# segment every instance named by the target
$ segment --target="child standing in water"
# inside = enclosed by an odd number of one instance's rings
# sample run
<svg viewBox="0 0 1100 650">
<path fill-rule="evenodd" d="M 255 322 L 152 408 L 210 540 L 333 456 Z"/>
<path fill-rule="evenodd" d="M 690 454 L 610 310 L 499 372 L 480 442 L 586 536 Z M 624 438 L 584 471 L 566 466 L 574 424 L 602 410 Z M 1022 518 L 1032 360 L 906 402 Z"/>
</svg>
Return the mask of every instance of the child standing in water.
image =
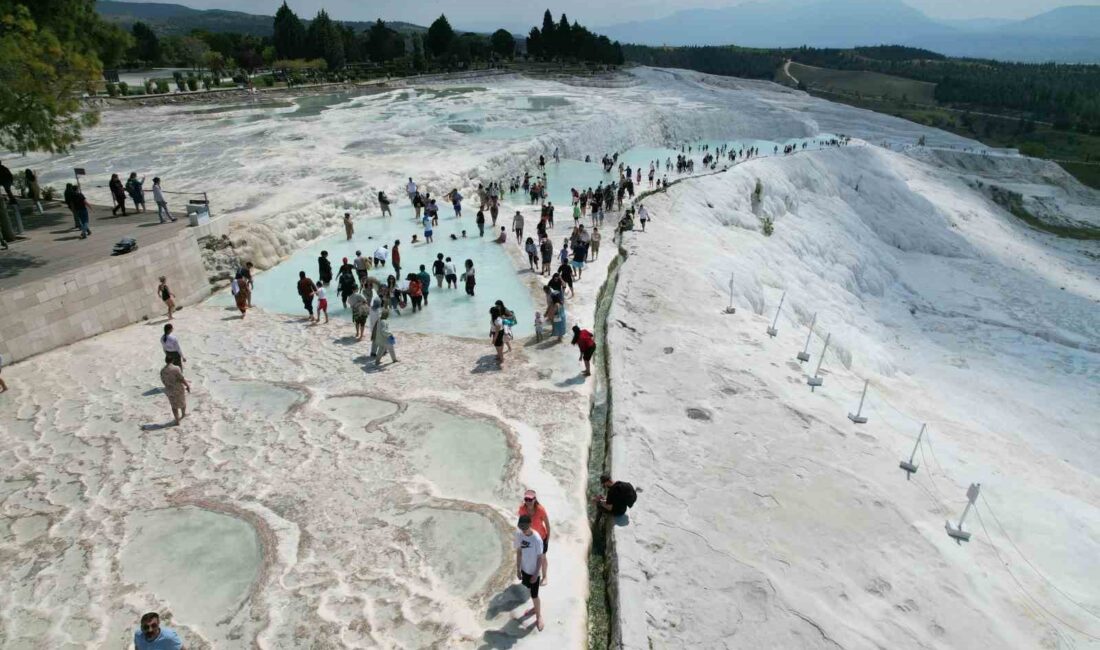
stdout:
<svg viewBox="0 0 1100 650">
<path fill-rule="evenodd" d="M 327 312 L 328 303 L 324 285 L 318 285 L 315 292 L 315 295 L 318 300 L 317 307 L 317 322 L 320 322 L 320 317 L 323 311 L 325 318 L 325 323 L 329 323 L 329 316 Z"/>
<path fill-rule="evenodd" d="M 536 335 L 536 342 L 541 342 L 543 336 L 544 330 L 544 322 L 542 318 L 542 313 L 538 311 L 535 312 L 534 327 Z"/>
</svg>

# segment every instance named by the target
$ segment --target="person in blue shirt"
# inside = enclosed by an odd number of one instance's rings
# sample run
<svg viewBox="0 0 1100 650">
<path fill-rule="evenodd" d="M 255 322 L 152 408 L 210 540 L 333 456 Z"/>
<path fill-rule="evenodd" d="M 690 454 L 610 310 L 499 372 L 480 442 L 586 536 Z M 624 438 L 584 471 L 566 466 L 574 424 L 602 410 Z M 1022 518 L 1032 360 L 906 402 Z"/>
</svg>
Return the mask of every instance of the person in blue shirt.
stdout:
<svg viewBox="0 0 1100 650">
<path fill-rule="evenodd" d="M 160 626 L 159 614 L 155 612 L 148 612 L 141 617 L 139 629 L 135 631 L 134 638 L 135 650 L 181 650 L 182 642 L 178 634 L 171 628 Z"/>
</svg>

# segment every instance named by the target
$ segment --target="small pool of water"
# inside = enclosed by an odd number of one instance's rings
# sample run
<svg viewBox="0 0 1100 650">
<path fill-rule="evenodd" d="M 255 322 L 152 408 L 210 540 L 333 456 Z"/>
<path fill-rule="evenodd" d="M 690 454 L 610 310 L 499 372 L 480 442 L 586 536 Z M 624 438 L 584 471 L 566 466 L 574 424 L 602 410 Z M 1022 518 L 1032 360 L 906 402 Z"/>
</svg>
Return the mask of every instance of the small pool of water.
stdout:
<svg viewBox="0 0 1100 650">
<path fill-rule="evenodd" d="M 411 404 L 404 415 L 385 426 L 405 442 L 413 463 L 444 497 L 482 503 L 494 503 L 505 478 L 505 471 L 513 452 L 509 447 L 505 432 L 489 421 L 461 417 L 431 406 Z"/>
<path fill-rule="evenodd" d="M 211 393 L 216 399 L 233 408 L 236 412 L 244 414 L 254 414 L 262 418 L 278 418 L 283 416 L 297 403 L 304 400 L 304 396 L 298 391 L 278 385 L 260 381 L 216 380 L 211 387 Z"/>
<path fill-rule="evenodd" d="M 153 595 L 148 601 L 163 603 L 177 618 L 204 631 L 212 631 L 218 622 L 229 618 L 243 603 L 260 569 L 262 550 L 258 536 L 250 524 L 234 517 L 190 506 L 132 513 L 126 520 L 128 542 L 120 551 L 120 562 L 124 579 Z"/>
<path fill-rule="evenodd" d="M 471 511 L 430 508 L 417 508 L 395 519 L 395 524 L 405 526 L 415 540 L 418 551 L 428 562 L 436 576 L 451 593 L 464 598 L 470 598 L 482 590 L 504 560 L 499 532 L 493 522 L 480 513 Z"/>
</svg>

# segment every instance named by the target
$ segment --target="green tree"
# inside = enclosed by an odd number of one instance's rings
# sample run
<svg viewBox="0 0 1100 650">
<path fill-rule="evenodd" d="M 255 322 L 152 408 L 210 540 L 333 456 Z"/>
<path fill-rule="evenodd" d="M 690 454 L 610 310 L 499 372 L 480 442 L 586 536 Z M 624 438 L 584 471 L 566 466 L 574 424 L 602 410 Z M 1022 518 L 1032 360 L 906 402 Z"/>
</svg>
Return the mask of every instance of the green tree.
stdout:
<svg viewBox="0 0 1100 650">
<path fill-rule="evenodd" d="M 549 9 L 546 9 L 544 14 L 541 32 L 541 52 L 543 57 L 547 59 L 551 59 L 559 55 L 559 51 L 556 26 Z"/>
<path fill-rule="evenodd" d="M 506 59 L 511 59 L 515 51 L 515 39 L 510 32 L 504 29 L 499 29 L 492 34 L 490 39 L 492 51 L 500 57 Z"/>
<path fill-rule="evenodd" d="M 377 20 L 369 29 L 367 33 L 368 41 L 367 48 L 369 59 L 379 64 L 405 55 L 405 43 L 402 35 L 386 26 L 383 20 Z M 423 58 L 423 51 L 420 52 L 421 58 Z M 418 38 L 414 43 L 418 42 Z"/>
<path fill-rule="evenodd" d="M 142 22 L 139 21 L 134 23 L 131 29 L 131 33 L 135 42 L 134 46 L 130 52 L 131 58 L 150 63 L 154 63 L 159 62 L 161 56 L 159 39 L 150 27 Z"/>
<path fill-rule="evenodd" d="M 428 30 L 425 45 L 427 52 L 433 56 L 440 57 L 447 53 L 450 48 L 455 36 L 452 28 L 444 15 L 440 15 L 430 26 Z"/>
<path fill-rule="evenodd" d="M 413 69 L 417 72 L 422 72 L 427 68 L 426 63 L 423 44 L 420 34 L 415 34 L 412 38 L 412 61 Z"/>
<path fill-rule="evenodd" d="M 344 67 L 345 61 L 345 54 L 343 44 L 343 37 L 337 25 L 331 20 L 326 11 L 322 9 L 317 14 L 310 24 L 307 30 L 307 50 L 309 58 L 321 58 L 325 60 L 329 70 L 338 70 Z"/>
<path fill-rule="evenodd" d="M 306 40 L 306 30 L 298 16 L 292 11 L 285 1 L 275 14 L 272 39 L 276 52 L 277 58 L 286 59 L 293 59 L 305 56 Z"/>
<path fill-rule="evenodd" d="M 222 53 L 214 51 L 208 51 L 203 57 L 203 66 L 211 72 L 215 77 L 220 78 L 226 68 L 226 59 Z"/>
<path fill-rule="evenodd" d="M 572 29 L 565 14 L 563 13 L 559 22 L 555 29 L 555 38 L 557 42 L 557 51 L 559 56 L 564 57 L 574 57 L 578 55 L 577 50 L 577 45 L 572 38 Z"/>
<path fill-rule="evenodd" d="M 536 27 L 532 27 L 526 39 L 526 48 L 528 57 L 533 58 L 541 58 L 543 54 L 543 40 L 540 30 Z"/>
<path fill-rule="evenodd" d="M 103 65 L 115 65 L 132 43 L 132 39 L 123 31 L 102 21 L 96 13 L 91 0 L 1 0 L 0 5 L 0 98 L 0 149 L 22 152 L 38 150 L 53 152 L 66 151 L 79 141 L 83 129 L 95 123 L 98 116 L 94 111 L 82 111 L 80 94 L 101 77 Z"/>
</svg>

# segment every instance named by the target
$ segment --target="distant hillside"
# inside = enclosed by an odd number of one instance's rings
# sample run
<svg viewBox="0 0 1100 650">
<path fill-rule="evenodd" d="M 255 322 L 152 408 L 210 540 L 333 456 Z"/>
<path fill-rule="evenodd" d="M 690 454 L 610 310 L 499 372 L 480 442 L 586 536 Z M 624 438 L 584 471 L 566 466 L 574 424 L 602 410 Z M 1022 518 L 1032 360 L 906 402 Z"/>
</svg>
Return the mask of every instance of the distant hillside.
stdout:
<svg viewBox="0 0 1100 650">
<path fill-rule="evenodd" d="M 273 17 L 226 10 L 197 10 L 182 5 L 142 2 L 123 2 L 112 0 L 98 0 L 95 5 L 99 14 L 109 21 L 128 27 L 138 21 L 146 23 L 157 33 L 163 35 L 185 35 L 196 29 L 214 32 L 235 32 L 260 36 L 271 36 L 273 29 Z M 424 32 L 427 28 L 409 23 L 386 21 L 387 26 L 400 32 Z M 368 28 L 371 23 L 364 21 L 340 21 L 358 31 Z M 303 17 L 303 22 L 308 25 L 309 21 Z"/>
<path fill-rule="evenodd" d="M 935 21 L 900 0 L 775 0 L 768 2 L 751 2 L 726 8 L 682 10 L 662 19 L 630 22 L 598 28 L 600 32 L 623 42 L 648 45 L 731 45 L 766 48 L 809 46 L 843 48 L 882 43 L 892 43 L 929 49 L 952 56 L 1031 62 L 1049 61 L 1091 63 L 1100 63 L 1100 6 L 1076 6 L 1059 8 L 1021 21 L 959 21 L 949 24 Z"/>
</svg>

